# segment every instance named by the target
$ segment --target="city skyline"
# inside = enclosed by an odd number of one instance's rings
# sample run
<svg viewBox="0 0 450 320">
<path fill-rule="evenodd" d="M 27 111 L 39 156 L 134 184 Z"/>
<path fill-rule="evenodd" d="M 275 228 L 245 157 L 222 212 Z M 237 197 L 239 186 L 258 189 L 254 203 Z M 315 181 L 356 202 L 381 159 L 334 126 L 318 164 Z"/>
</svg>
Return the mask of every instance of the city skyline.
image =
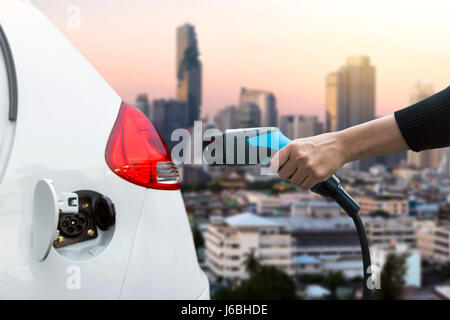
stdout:
<svg viewBox="0 0 450 320">
<path fill-rule="evenodd" d="M 138 93 L 147 92 L 151 100 L 166 97 L 175 98 L 176 84 L 174 58 L 176 54 L 174 36 L 174 29 L 187 21 L 196 26 L 204 70 L 202 115 L 211 115 L 224 106 L 238 103 L 240 86 L 271 90 L 276 96 L 280 115 L 295 113 L 318 115 L 323 122 L 325 111 L 325 76 L 341 64 L 346 57 L 354 55 L 368 55 L 377 69 L 376 116 L 384 115 L 407 105 L 410 88 L 417 80 L 432 81 L 437 92 L 447 86 L 450 78 L 447 58 L 450 54 L 446 32 L 450 25 L 445 13 L 449 5 L 443 1 L 417 2 L 379 2 L 369 5 L 351 1 L 347 4 L 321 1 L 304 3 L 292 1 L 280 5 L 273 1 L 260 1 L 256 7 L 249 2 L 244 4 L 232 1 L 226 3 L 193 1 L 187 5 L 178 1 L 156 2 L 130 1 L 124 4 L 114 0 L 102 5 L 82 0 L 77 1 L 82 13 L 82 24 L 79 30 L 66 29 L 67 7 L 72 1 L 32 0 L 93 64 L 125 100 L 132 102 Z"/>
</svg>

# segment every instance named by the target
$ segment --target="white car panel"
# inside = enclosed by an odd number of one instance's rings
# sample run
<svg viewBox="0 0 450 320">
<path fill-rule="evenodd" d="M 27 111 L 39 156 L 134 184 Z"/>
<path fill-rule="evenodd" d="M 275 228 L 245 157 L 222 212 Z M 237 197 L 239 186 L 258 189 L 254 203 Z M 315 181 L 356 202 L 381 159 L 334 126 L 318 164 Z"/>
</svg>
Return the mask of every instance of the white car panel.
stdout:
<svg viewBox="0 0 450 320">
<path fill-rule="evenodd" d="M 153 190 L 148 192 L 144 205 L 143 210 L 136 233 L 136 238 L 129 264 L 128 271 L 121 296 L 122 299 L 183 299 L 187 297 L 197 298 L 201 296 L 208 284 L 206 277 L 201 270 L 196 259 L 196 253 L 183 201 L 178 191 L 171 191 Z"/>
</svg>

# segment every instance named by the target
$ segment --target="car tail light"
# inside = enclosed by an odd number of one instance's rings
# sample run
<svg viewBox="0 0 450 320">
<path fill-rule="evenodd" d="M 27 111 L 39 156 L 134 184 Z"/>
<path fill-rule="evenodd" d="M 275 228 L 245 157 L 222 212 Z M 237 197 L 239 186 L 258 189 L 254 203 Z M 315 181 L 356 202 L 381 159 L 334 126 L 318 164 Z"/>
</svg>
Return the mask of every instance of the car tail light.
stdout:
<svg viewBox="0 0 450 320">
<path fill-rule="evenodd" d="M 170 153 L 166 145 L 154 125 L 140 110 L 135 107 L 122 103 L 118 117 L 109 138 L 106 149 L 105 158 L 110 169 L 116 174 L 122 178 L 134 184 L 148 188 L 171 190 L 175 190 L 180 188 L 178 171 L 171 159 Z"/>
</svg>

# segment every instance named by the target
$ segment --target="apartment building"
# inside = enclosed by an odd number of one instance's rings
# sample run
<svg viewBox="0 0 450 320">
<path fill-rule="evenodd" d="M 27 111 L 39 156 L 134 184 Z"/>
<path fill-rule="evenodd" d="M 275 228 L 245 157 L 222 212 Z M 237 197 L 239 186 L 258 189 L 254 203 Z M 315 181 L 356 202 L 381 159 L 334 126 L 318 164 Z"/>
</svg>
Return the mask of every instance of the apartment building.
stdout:
<svg viewBox="0 0 450 320">
<path fill-rule="evenodd" d="M 360 215 L 367 215 L 378 210 L 382 210 L 387 212 L 393 216 L 407 216 L 409 208 L 408 205 L 408 201 L 406 197 L 393 195 L 366 196 L 354 195 L 354 199 L 359 203 L 361 207 L 360 211 Z"/>
<path fill-rule="evenodd" d="M 430 226 L 421 226 L 416 229 L 417 248 L 420 252 L 422 257 L 425 259 L 432 260 L 434 257 L 434 243 L 435 239 L 434 234 L 434 227 Z"/>
<path fill-rule="evenodd" d="M 388 246 L 392 243 L 405 243 L 412 247 L 416 247 L 416 237 L 414 223 L 414 218 L 410 217 L 382 218 L 380 217 L 363 217 L 362 219 L 364 224 L 369 244 L 372 244 L 384 246 Z"/>
<path fill-rule="evenodd" d="M 438 215 L 439 209 L 439 205 L 435 204 L 418 204 L 414 210 L 415 216 L 418 219 L 435 219 Z"/>
<path fill-rule="evenodd" d="M 436 227 L 434 234 L 434 254 L 433 256 L 435 261 L 441 263 L 445 263 L 450 262 L 450 227 L 449 223 L 444 225 L 440 225 Z"/>
<path fill-rule="evenodd" d="M 444 224 L 450 223 L 450 205 L 448 202 L 440 207 L 437 218 L 441 223 L 446 223 Z"/>
<path fill-rule="evenodd" d="M 297 275 L 317 273 L 321 273 L 326 274 L 330 272 L 342 271 L 346 276 L 350 278 L 356 275 L 362 275 L 362 267 L 360 245 L 353 223 L 348 217 L 319 218 L 315 218 L 304 216 L 296 216 L 294 217 L 279 217 L 271 218 L 271 220 L 283 226 L 283 229 L 290 233 L 292 238 L 292 255 L 293 259 L 292 266 L 293 272 Z"/>
<path fill-rule="evenodd" d="M 266 215 L 273 215 L 277 211 L 283 206 L 283 202 L 281 198 L 257 192 L 248 192 L 247 197 L 249 204 L 253 204 L 259 214 Z"/>
<path fill-rule="evenodd" d="M 303 201 L 297 201 L 292 203 L 290 215 L 293 217 L 302 217 L 325 218 L 337 217 L 340 215 L 341 209 L 335 202 L 324 201 L 310 200 L 305 200 Z"/>
<path fill-rule="evenodd" d="M 226 218 L 219 217 L 212 219 L 205 233 L 205 240 L 206 248 L 205 257 L 206 265 L 212 273 L 230 280 L 237 280 L 248 279 L 248 274 L 245 268 L 245 261 L 249 253 L 253 251 L 261 264 L 274 266 L 290 275 L 298 275 L 336 272 L 341 271 L 349 278 L 362 274 L 362 266 L 360 245 L 352 220 L 346 217 L 324 218 L 298 217 L 263 217 L 250 213 L 243 213 Z"/>
<path fill-rule="evenodd" d="M 226 279 L 235 280 L 248 279 L 249 276 L 246 270 L 245 262 L 248 255 L 253 251 L 255 255 L 262 265 L 273 266 L 289 274 L 292 274 L 292 242 L 290 234 L 283 231 L 280 224 L 267 218 L 261 217 L 251 213 L 242 213 L 223 219 L 217 219 L 211 222 L 206 232 L 205 239 L 206 251 L 205 262 L 210 271 L 217 276 L 221 276 Z"/>
</svg>

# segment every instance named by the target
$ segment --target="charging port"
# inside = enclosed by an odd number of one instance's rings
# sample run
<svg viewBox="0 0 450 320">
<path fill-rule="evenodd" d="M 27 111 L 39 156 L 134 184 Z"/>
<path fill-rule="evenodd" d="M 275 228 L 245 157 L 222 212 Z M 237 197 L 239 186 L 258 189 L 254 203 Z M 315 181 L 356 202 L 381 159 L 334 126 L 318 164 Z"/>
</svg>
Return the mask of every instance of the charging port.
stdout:
<svg viewBox="0 0 450 320">
<path fill-rule="evenodd" d="M 74 212 L 68 213 L 60 210 L 58 224 L 59 236 L 53 243 L 54 248 L 62 248 L 74 244 L 98 238 L 98 228 L 102 231 L 106 231 L 110 228 L 115 225 L 115 210 L 114 205 L 109 198 L 97 192 L 86 190 L 73 192 L 78 195 L 78 212 Z"/>
</svg>

